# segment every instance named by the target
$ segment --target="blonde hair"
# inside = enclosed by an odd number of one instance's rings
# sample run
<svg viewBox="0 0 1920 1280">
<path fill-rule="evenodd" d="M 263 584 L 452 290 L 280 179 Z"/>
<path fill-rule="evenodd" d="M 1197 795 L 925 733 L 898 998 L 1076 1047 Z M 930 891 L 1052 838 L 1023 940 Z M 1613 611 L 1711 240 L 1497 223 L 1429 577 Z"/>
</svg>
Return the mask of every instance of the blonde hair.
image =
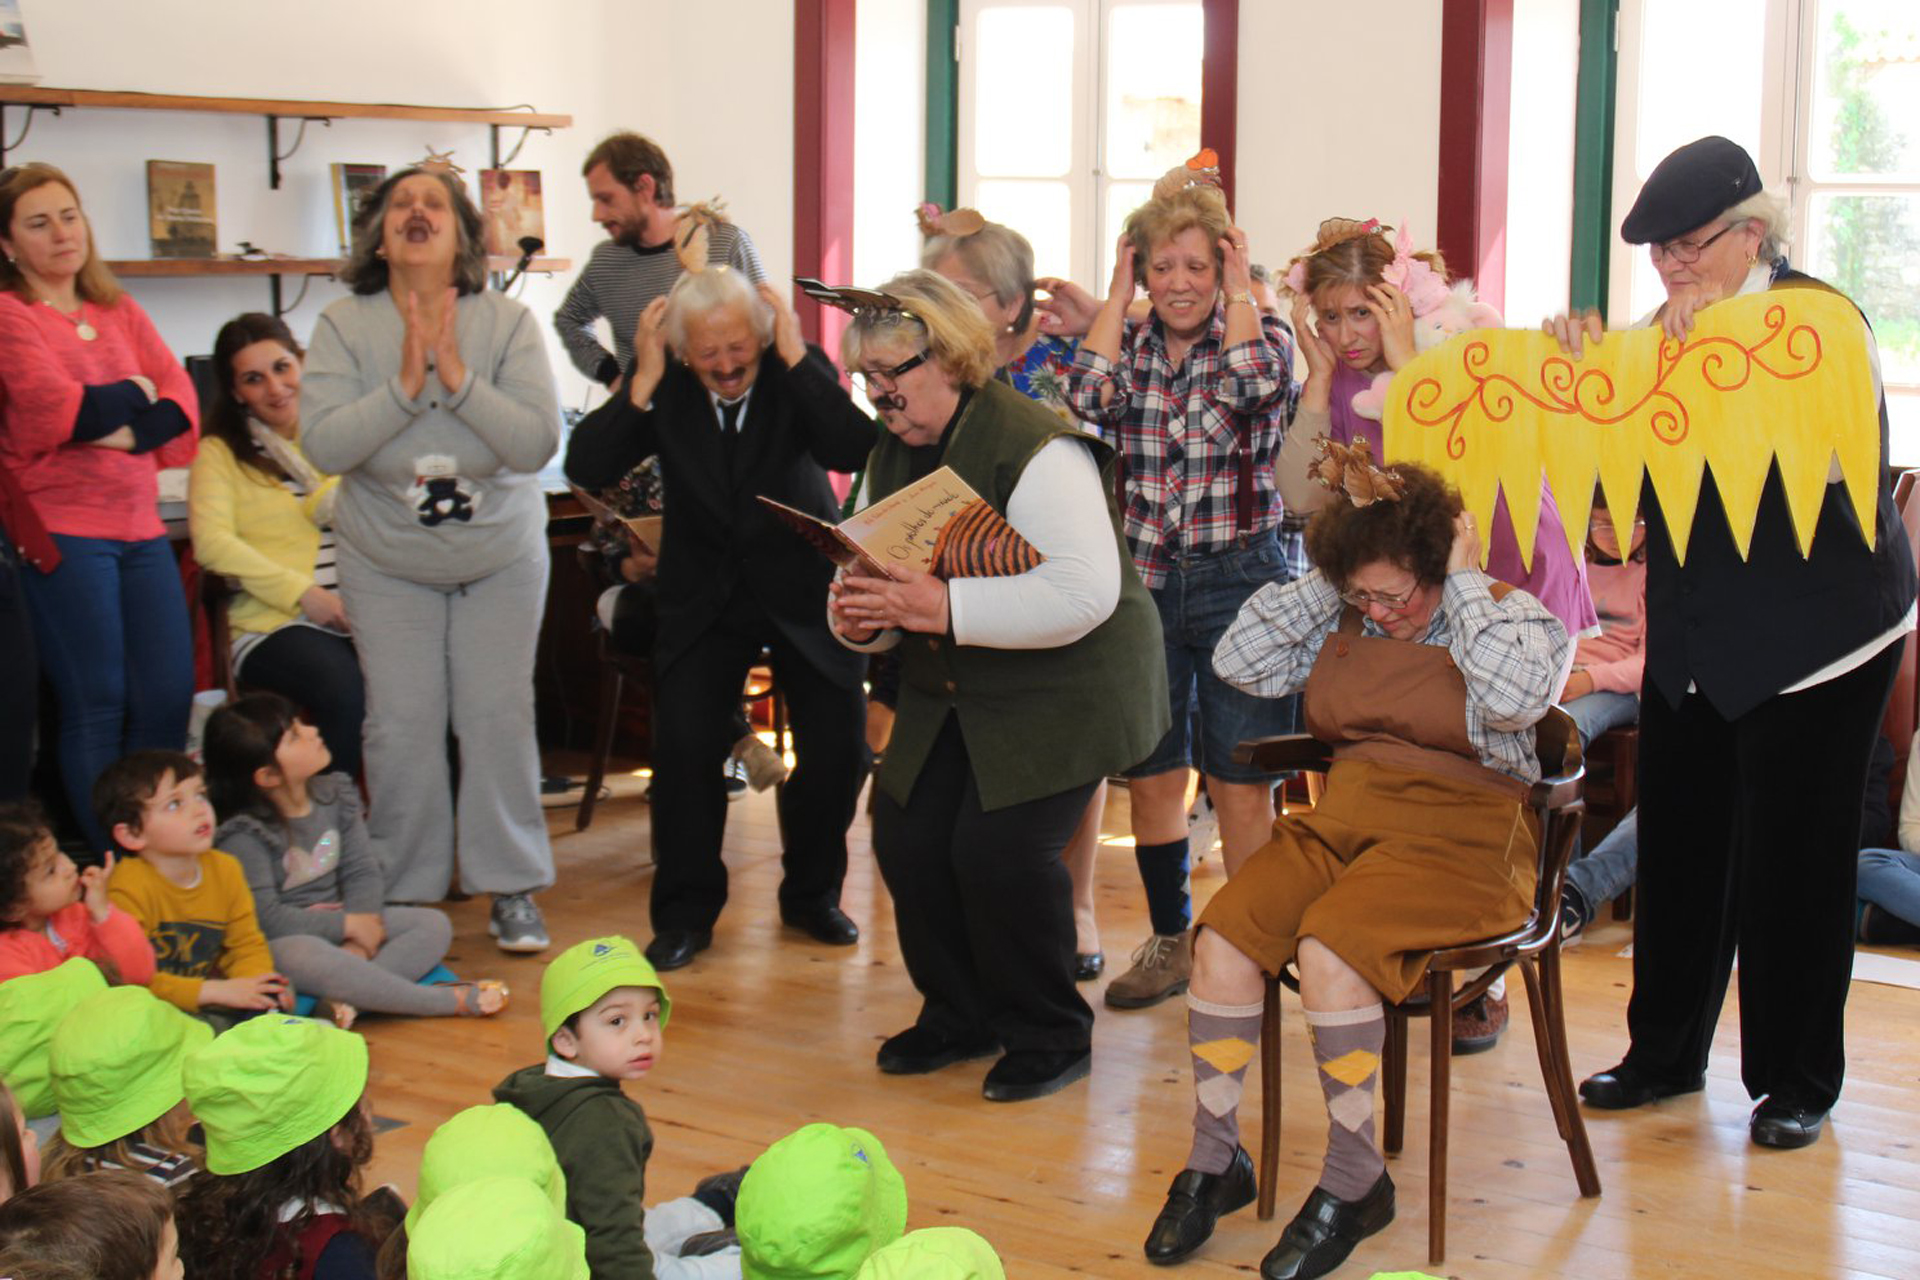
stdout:
<svg viewBox="0 0 1920 1280">
<path fill-rule="evenodd" d="M 1761 223 L 1762 240 L 1757 253 L 1761 261 L 1769 262 L 1783 254 L 1791 241 L 1791 211 L 1785 197 L 1763 190 L 1750 196 L 1728 209 L 1722 216 L 1731 226 L 1750 220 Z"/>
<path fill-rule="evenodd" d="M 1028 240 L 1020 233 L 999 223 L 987 222 L 979 231 L 966 235 L 938 234 L 928 237 L 923 247 L 921 266 L 933 270 L 949 254 L 956 256 L 968 274 L 992 289 L 995 298 L 1002 306 L 1019 306 L 1019 311 L 1009 327 L 1016 332 L 1024 332 L 1033 316 L 1035 283 L 1033 250 Z"/>
<path fill-rule="evenodd" d="M 883 284 L 878 290 L 902 301 L 907 311 L 858 311 L 842 336 L 842 359 L 848 369 L 864 368 L 868 347 L 919 346 L 924 345 L 934 360 L 956 383 L 975 388 L 983 386 L 996 372 L 994 329 L 973 298 L 943 276 L 923 268 L 904 272 Z"/>
<path fill-rule="evenodd" d="M 1168 195 L 1156 197 L 1132 211 L 1124 222 L 1123 232 L 1131 238 L 1135 250 L 1137 275 L 1144 280 L 1145 263 L 1154 245 L 1168 242 L 1189 229 L 1200 229 L 1207 242 L 1217 270 L 1223 265 L 1223 255 L 1218 242 L 1227 236 L 1232 226 L 1224 195 L 1216 186 L 1197 184 L 1182 188 Z"/>
<path fill-rule="evenodd" d="M 61 185 L 72 195 L 88 237 L 87 255 L 75 279 L 76 292 L 82 300 L 101 306 L 112 306 L 122 295 L 123 289 L 100 255 L 92 226 L 84 211 L 76 187 L 59 168 L 40 162 L 31 162 L 0 171 L 0 235 L 13 239 L 12 224 L 19 201 L 34 190 L 53 184 Z M 0 286 L 30 300 L 35 300 L 31 287 L 17 264 L 9 258 L 0 255 Z"/>
<path fill-rule="evenodd" d="M 1289 261 L 1289 275 L 1294 264 L 1304 264 L 1304 296 L 1313 299 L 1327 289 L 1349 285 L 1363 288 L 1382 282 L 1384 269 L 1394 261 L 1397 251 L 1386 235 L 1393 227 L 1356 223 L 1349 219 L 1328 219 L 1322 223 L 1314 246 Z M 1417 250 L 1411 257 L 1427 264 L 1442 281 L 1448 279 L 1444 258 L 1437 250 Z"/>
</svg>

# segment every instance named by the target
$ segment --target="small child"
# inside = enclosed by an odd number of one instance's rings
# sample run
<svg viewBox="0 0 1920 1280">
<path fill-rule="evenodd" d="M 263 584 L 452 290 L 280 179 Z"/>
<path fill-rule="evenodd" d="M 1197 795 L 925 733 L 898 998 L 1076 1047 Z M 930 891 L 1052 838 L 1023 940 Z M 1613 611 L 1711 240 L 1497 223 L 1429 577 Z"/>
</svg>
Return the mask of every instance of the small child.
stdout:
<svg viewBox="0 0 1920 1280">
<path fill-rule="evenodd" d="M 1559 701 L 1576 723 L 1584 747 L 1610 728 L 1637 723 L 1646 644 L 1646 580 L 1645 521 L 1634 515 L 1625 530 L 1615 523 L 1603 492 L 1596 488 L 1586 549 L 1587 578 L 1601 633 L 1577 638 L 1573 664 Z"/>
<path fill-rule="evenodd" d="M 358 790 L 348 774 L 326 772 L 332 757 L 317 728 L 298 719 L 292 703 L 275 693 L 247 696 L 214 712 L 205 728 L 204 751 L 210 795 L 221 821 L 213 842 L 242 865 L 275 966 L 299 991 L 331 1002 L 338 1025 L 350 1026 L 354 1010 L 414 1016 L 493 1015 L 506 1006 L 506 988 L 497 981 L 420 986 L 418 980 L 439 967 L 451 943 L 452 927 L 444 913 L 430 908 L 384 906 L 384 876 L 370 844 Z"/>
<path fill-rule="evenodd" d="M 739 1190 L 736 1225 L 742 1253 L 741 1268 L 744 1280 L 851 1280 L 871 1255 L 898 1240 L 904 1231 L 909 1207 L 904 1180 L 876 1136 L 860 1129 L 813 1122 L 775 1142 L 752 1163 Z"/>
<path fill-rule="evenodd" d="M 567 1220 L 542 1189 L 520 1177 L 497 1175 L 471 1180 L 448 1191 L 416 1223 L 417 1241 L 409 1254 L 408 1280 L 589 1280 L 584 1233 L 578 1225 Z"/>
<path fill-rule="evenodd" d="M 141 1173 L 175 1192 L 198 1170 L 198 1149 L 187 1137 L 193 1118 L 186 1106 L 182 1074 L 185 1057 L 212 1040 L 212 1030 L 141 988 L 121 986 L 88 997 L 73 1008 L 56 1028 L 49 1051 L 52 1090 L 61 1118 L 61 1131 L 48 1143 L 42 1176 L 49 1182 L 110 1168 Z"/>
<path fill-rule="evenodd" d="M 37 1280 L 181 1280 L 185 1274 L 180 1260 L 172 1197 L 161 1187 L 138 1174 L 108 1171 L 38 1186 L 0 1204 L 0 1276 Z"/>
<path fill-rule="evenodd" d="M 117 864 L 109 883 L 110 898 L 136 919 L 152 944 L 158 970 L 150 983 L 155 994 L 191 1014 L 210 1009 L 251 1013 L 291 1008 L 293 993 L 285 978 L 273 970 L 271 952 L 256 920 L 253 900 L 238 861 L 212 848 L 213 818 L 198 764 L 183 753 L 153 750 L 134 753 L 109 766 L 95 782 L 92 795 L 97 819 L 121 851 L 140 855 Z M 231 1022 L 230 1013 L 214 1017 Z"/>
<path fill-rule="evenodd" d="M 960 1227 L 932 1227 L 910 1232 L 870 1256 L 856 1274 L 856 1280 L 1005 1280 L 1005 1270 L 990 1243 L 973 1231 Z"/>
<path fill-rule="evenodd" d="M 384 1233 L 360 1195 L 361 1174 L 373 1155 L 373 1132 L 363 1097 L 368 1075 L 368 1050 L 362 1037 L 310 1019 L 269 1015 L 244 1022 L 188 1056 L 183 1073 L 188 1101 L 206 1136 L 206 1173 L 193 1179 L 180 1199 L 182 1253 L 195 1280 L 266 1280 L 283 1275 L 325 1275 L 336 1280 L 373 1280 L 375 1251 Z"/>
<path fill-rule="evenodd" d="M 0 1203 L 34 1186 L 39 1179 L 40 1157 L 37 1137 L 28 1125 L 25 1113 L 3 1081 L 0 1081 Z"/>
<path fill-rule="evenodd" d="M 546 1062 L 514 1072 L 493 1089 L 495 1099 L 518 1107 L 544 1128 L 567 1179 L 567 1216 L 586 1231 L 588 1258 L 595 1276 L 618 1276 L 626 1280 L 683 1280 L 740 1276 L 738 1248 L 697 1257 L 686 1254 L 689 1239 L 730 1228 L 735 1181 L 728 1174 L 704 1181 L 692 1196 L 645 1208 L 645 1168 L 654 1143 L 642 1107 L 623 1093 L 623 1082 L 643 1078 L 660 1059 L 671 1002 L 655 970 L 631 940 L 609 936 L 579 943 L 556 958 L 543 974 L 540 1012 L 549 1050 Z"/>
<path fill-rule="evenodd" d="M 99 968 L 86 958 L 75 957 L 46 972 L 20 976 L 0 985 L 0 1079 L 7 1083 L 17 1104 L 30 1123 L 40 1122 L 57 1112 L 50 1081 L 49 1047 L 55 1031 L 70 1010 L 88 997 L 108 989 Z M 35 1128 L 44 1139 L 53 1130 Z"/>
<path fill-rule="evenodd" d="M 108 900 L 108 880 L 114 863 L 110 852 L 104 863 L 81 872 L 57 844 L 41 812 L 29 801 L 0 806 L 0 982 L 25 974 L 47 971 L 73 955 L 97 962 L 110 980 L 146 986 L 156 972 L 153 951 L 138 923 Z"/>
</svg>

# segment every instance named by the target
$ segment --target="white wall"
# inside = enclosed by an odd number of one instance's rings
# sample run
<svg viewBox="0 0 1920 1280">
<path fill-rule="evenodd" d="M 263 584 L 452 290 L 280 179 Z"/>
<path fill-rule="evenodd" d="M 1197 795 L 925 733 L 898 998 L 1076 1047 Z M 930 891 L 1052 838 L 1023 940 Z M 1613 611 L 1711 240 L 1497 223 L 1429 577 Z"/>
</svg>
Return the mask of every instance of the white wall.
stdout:
<svg viewBox="0 0 1920 1280">
<path fill-rule="evenodd" d="M 633 127 L 654 136 L 672 157 L 683 198 L 724 195 L 736 220 L 751 232 L 773 277 L 789 277 L 792 254 L 793 14 L 787 0 L 710 0 L 695 6 L 657 0 L 346 0 L 25 0 L 23 7 L 43 86 L 479 107 L 528 103 L 543 112 L 572 114 L 574 128 L 530 138 L 513 166 L 542 171 L 548 252 L 581 263 L 603 234 L 591 221 L 578 166 L 593 142 L 614 128 Z M 242 238 L 269 250 L 319 258 L 337 252 L 327 165 L 338 160 L 407 165 L 432 145 L 473 173 L 488 163 L 484 127 L 358 120 L 309 127 L 302 150 L 283 164 L 282 190 L 268 190 L 264 125 L 259 117 L 125 111 L 75 111 L 58 118 L 38 114 L 26 144 L 9 160 L 46 160 L 69 170 L 80 190 L 106 257 L 146 258 L 145 160 L 172 159 L 215 163 L 220 249 L 231 252 Z M 265 279 L 128 281 L 177 353 L 206 352 L 220 323 L 243 310 L 267 308 Z M 519 295 L 544 321 L 563 297 L 568 279 L 531 277 Z M 322 307 L 342 292 L 332 281 L 317 280 L 288 322 L 303 339 Z M 555 341 L 550 346 L 564 401 L 578 405 L 589 392 Z M 713 59 L 716 32 L 750 33 Z M 9 134 L 17 132 L 22 114 L 8 110 Z"/>
<path fill-rule="evenodd" d="M 1509 141 L 1510 170 L 1506 238 L 1505 314 L 1513 327 L 1528 327 L 1568 307 L 1571 266 L 1575 125 L 1579 54 L 1579 0 L 1514 0 L 1513 63 Z"/>
<path fill-rule="evenodd" d="M 925 200 L 926 0 L 859 0 L 856 11 L 854 282 L 873 287 L 899 271 L 918 265 L 921 240 L 913 210 Z"/>
</svg>

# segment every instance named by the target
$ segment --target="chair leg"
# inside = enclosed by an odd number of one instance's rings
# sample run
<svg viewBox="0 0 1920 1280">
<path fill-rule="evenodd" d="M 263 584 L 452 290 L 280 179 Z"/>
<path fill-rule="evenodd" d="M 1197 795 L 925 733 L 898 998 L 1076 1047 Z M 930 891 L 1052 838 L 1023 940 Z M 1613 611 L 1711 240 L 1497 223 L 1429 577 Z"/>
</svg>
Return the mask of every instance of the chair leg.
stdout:
<svg viewBox="0 0 1920 1280">
<path fill-rule="evenodd" d="M 590 826 L 604 780 L 618 723 L 619 706 L 624 680 L 619 667 L 611 662 L 603 662 L 600 704 L 593 761 L 576 817 L 576 831 L 584 831 Z"/>
<path fill-rule="evenodd" d="M 1260 1221 L 1273 1219 L 1277 1195 L 1277 1169 L 1281 1136 L 1281 1059 L 1282 1037 L 1280 983 L 1275 977 L 1266 980 L 1261 1035 L 1262 1138 L 1257 1187 L 1257 1214 Z"/>
<path fill-rule="evenodd" d="M 790 736 L 786 701 L 782 692 L 776 686 L 772 695 L 771 715 L 775 739 L 775 748 L 784 759 L 790 750 Z"/>
<path fill-rule="evenodd" d="M 1390 1156 L 1398 1155 L 1403 1150 L 1406 1093 L 1407 1055 L 1407 1018 L 1388 1005 L 1382 1081 L 1385 1106 L 1385 1127 L 1382 1145 L 1384 1153 Z"/>
<path fill-rule="evenodd" d="M 1560 1087 L 1558 1066 L 1540 982 L 1531 958 L 1521 958 L 1516 965 L 1525 981 L 1537 1050 L 1547 1094 L 1558 1132 L 1564 1142 L 1571 1142 L 1566 1099 Z"/>
<path fill-rule="evenodd" d="M 1429 1186 L 1429 1264 L 1437 1267 L 1444 1261 L 1452 1027 L 1452 1004 L 1453 978 L 1450 971 L 1429 972 L 1428 986 L 1431 1014 Z"/>
<path fill-rule="evenodd" d="M 1569 1051 L 1565 1031 L 1559 948 L 1556 943 L 1540 954 L 1542 1000 L 1554 1057 L 1554 1081 L 1547 1087 L 1560 1090 L 1568 1120 L 1568 1146 L 1582 1197 L 1598 1197 L 1602 1189 L 1584 1121 L 1575 1098 Z"/>
</svg>

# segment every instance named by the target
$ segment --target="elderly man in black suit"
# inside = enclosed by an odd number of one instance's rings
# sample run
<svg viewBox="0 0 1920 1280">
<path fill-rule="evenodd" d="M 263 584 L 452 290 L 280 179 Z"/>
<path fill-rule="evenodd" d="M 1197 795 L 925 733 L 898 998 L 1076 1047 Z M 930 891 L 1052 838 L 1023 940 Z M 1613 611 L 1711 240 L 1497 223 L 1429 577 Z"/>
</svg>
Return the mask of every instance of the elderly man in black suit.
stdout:
<svg viewBox="0 0 1920 1280">
<path fill-rule="evenodd" d="M 847 860 L 846 834 L 869 763 L 864 740 L 863 656 L 837 645 L 826 625 L 825 600 L 833 564 L 779 523 L 756 498 L 763 495 L 831 521 L 838 512 L 826 471 L 857 471 L 874 444 L 876 425 L 851 402 L 824 353 L 802 341 L 794 312 L 776 292 L 723 267 L 685 275 L 668 296 L 649 304 L 636 326 L 634 363 L 614 397 L 575 427 L 565 459 L 568 478 L 588 488 L 612 484 L 642 458 L 658 453 L 666 495 L 658 584 L 658 625 L 654 652 L 653 833 L 656 858 L 647 956 L 661 971 L 681 967 L 706 947 L 728 891 L 721 847 L 727 809 L 721 766 L 731 746 L 726 730 L 745 677 L 765 647 L 789 709 L 797 762 L 777 801 L 783 844 L 782 921 L 832 945 L 856 943 L 859 930 L 838 906 Z"/>
</svg>

